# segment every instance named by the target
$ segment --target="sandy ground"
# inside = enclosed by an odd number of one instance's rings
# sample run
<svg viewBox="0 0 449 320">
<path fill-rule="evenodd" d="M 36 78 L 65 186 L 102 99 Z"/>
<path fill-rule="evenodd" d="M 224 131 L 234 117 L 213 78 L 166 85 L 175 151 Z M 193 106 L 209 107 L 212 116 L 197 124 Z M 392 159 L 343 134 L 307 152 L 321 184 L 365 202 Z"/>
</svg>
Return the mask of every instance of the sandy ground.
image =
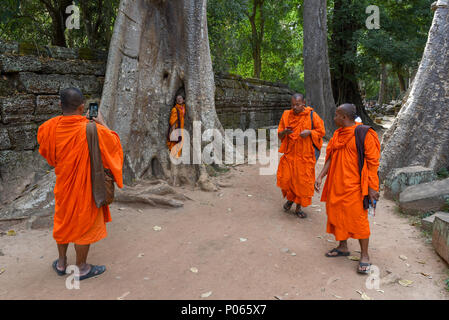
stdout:
<svg viewBox="0 0 449 320">
<path fill-rule="evenodd" d="M 187 188 L 178 189 L 192 199 L 179 209 L 157 209 L 136 205 L 113 204 L 111 208 L 113 220 L 108 226 L 109 237 L 92 246 L 89 257 L 90 263 L 107 265 L 107 271 L 98 278 L 81 281 L 79 290 L 67 290 L 65 277 L 58 277 L 51 267 L 51 262 L 58 256 L 51 230 L 29 230 L 16 226 L 17 236 L 0 236 L 0 268 L 5 270 L 0 276 L 0 299 L 138 299 L 361 299 L 361 292 L 374 299 L 449 299 L 449 294 L 445 289 L 444 280 L 448 278 L 447 267 L 416 227 L 411 226 L 408 220 L 395 213 L 395 204 L 387 200 L 380 201 L 375 217 L 371 219 L 371 260 L 379 269 L 381 278 L 391 273 L 395 278 L 414 281 L 409 287 L 401 286 L 397 281 L 387 284 L 381 283 L 379 290 L 366 288 L 367 276 L 356 274 L 357 262 L 344 257 L 326 258 L 323 254 L 336 245 L 333 236 L 325 234 L 326 218 L 324 203 L 319 202 L 320 195 L 315 195 L 312 206 L 305 209 L 309 216 L 306 220 L 282 211 L 283 200 L 280 191 L 275 184 L 275 176 L 260 176 L 258 165 L 242 165 L 219 177 L 224 181 L 231 182 L 233 186 L 211 194 Z M 351 255 L 359 256 L 357 240 L 349 240 Z M 70 245 L 68 257 L 70 265 L 75 262 L 74 248 Z M 201 298 L 202 293 L 212 292 L 208 298 Z M 198 273 L 190 272 L 191 267 L 198 268 Z M 154 231 L 153 226 L 161 226 L 161 231 Z M 323 164 L 322 157 L 318 163 L 319 170 Z M 406 260 L 400 259 L 400 255 L 407 256 Z"/>
</svg>

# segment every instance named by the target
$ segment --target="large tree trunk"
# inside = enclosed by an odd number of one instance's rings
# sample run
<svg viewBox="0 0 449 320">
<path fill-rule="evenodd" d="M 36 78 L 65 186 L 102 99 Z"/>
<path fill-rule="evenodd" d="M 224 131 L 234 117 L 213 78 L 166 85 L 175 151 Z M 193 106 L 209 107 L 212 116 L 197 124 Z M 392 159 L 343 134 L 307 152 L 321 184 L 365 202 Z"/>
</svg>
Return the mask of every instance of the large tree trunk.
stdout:
<svg viewBox="0 0 449 320">
<path fill-rule="evenodd" d="M 380 172 L 381 178 L 385 178 L 392 169 L 414 165 L 422 165 L 434 169 L 449 166 L 449 113 L 449 23 L 449 0 L 439 0 L 437 6 L 427 43 L 419 69 L 414 79 L 410 93 L 406 102 L 392 126 L 384 135 L 382 143 L 383 148 L 382 152 Z"/>
<path fill-rule="evenodd" d="M 380 86 L 379 92 L 378 103 L 381 106 L 386 103 L 386 91 L 387 87 L 388 75 L 387 71 L 386 64 L 382 63 L 381 66 Z"/>
<path fill-rule="evenodd" d="M 58 0 L 54 2 L 47 0 L 39 0 L 44 5 L 49 13 L 52 20 L 52 45 L 58 46 L 65 47 L 67 46 L 65 34 L 65 27 L 66 19 L 71 15 L 66 13 L 66 8 L 72 4 L 73 0 Z"/>
<path fill-rule="evenodd" d="M 303 57 L 304 55 L 305 88 L 307 99 L 307 103 L 312 106 L 324 121 L 326 129 L 326 137 L 331 137 L 336 128 L 333 118 L 335 114 L 335 103 L 332 93 L 328 54 L 327 37 L 327 9 L 326 0 L 304 0 L 303 22 L 304 28 L 304 44 Z"/>
<path fill-rule="evenodd" d="M 176 171 L 170 161 L 166 143 L 169 113 L 174 104 L 175 95 L 185 91 L 187 109 L 185 129 L 189 132 L 192 140 L 192 121 L 201 121 L 201 131 L 212 128 L 223 130 L 215 111 L 214 98 L 215 86 L 209 47 L 206 10 L 206 0 L 178 0 L 174 1 L 154 0 L 122 0 L 119 9 L 111 41 L 101 109 L 109 126 L 119 133 L 124 151 L 124 177 L 127 184 L 142 179 L 161 178 L 171 180 L 176 177 L 182 182 L 191 184 L 199 181 L 203 189 L 213 188 L 207 184 L 204 165 L 178 165 Z"/>
<path fill-rule="evenodd" d="M 347 59 L 346 56 L 356 57 L 357 49 L 357 41 L 354 40 L 354 35 L 360 28 L 364 27 L 359 17 L 353 11 L 353 0 L 334 0 L 334 7 L 333 18 L 331 23 L 332 33 L 330 47 L 331 51 L 332 63 L 331 81 L 332 85 L 334 99 L 337 106 L 346 103 L 351 103 L 357 106 L 357 113 L 361 118 L 364 124 L 375 126 L 367 113 L 364 106 L 357 80 L 356 71 L 356 67 L 354 59 Z"/>
<path fill-rule="evenodd" d="M 252 33 L 252 39 L 251 43 L 252 47 L 253 65 L 254 66 L 253 75 L 254 78 L 260 78 L 262 67 L 262 58 L 261 51 L 264 34 L 265 21 L 263 12 L 264 0 L 253 0 L 253 11 L 251 15 L 247 13 L 250 22 Z M 257 12 L 260 12 L 258 17 Z"/>
</svg>

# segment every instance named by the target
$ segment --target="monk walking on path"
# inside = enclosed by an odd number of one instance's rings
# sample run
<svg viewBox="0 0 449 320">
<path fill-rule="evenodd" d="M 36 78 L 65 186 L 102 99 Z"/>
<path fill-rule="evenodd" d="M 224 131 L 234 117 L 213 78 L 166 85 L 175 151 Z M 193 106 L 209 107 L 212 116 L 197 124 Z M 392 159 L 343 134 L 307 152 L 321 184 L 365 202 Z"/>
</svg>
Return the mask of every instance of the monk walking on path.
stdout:
<svg viewBox="0 0 449 320">
<path fill-rule="evenodd" d="M 282 142 L 279 152 L 284 154 L 280 160 L 277 175 L 277 186 L 281 188 L 283 196 L 288 200 L 284 205 L 284 210 L 289 211 L 293 204 L 296 203 L 296 209 L 295 213 L 301 218 L 307 218 L 306 213 L 302 211 L 301 207 L 308 207 L 311 203 L 314 192 L 315 174 L 315 167 L 322 144 L 322 138 L 325 134 L 324 122 L 319 116 L 311 107 L 306 107 L 303 94 L 296 94 L 292 96 L 291 104 L 292 109 L 284 112 L 280 121 L 278 129 L 278 135 Z"/>
<path fill-rule="evenodd" d="M 379 184 L 378 171 L 380 155 L 380 144 L 377 134 L 373 129 L 355 122 L 356 114 L 356 107 L 351 104 L 345 104 L 337 108 L 334 120 L 339 128 L 335 132 L 326 149 L 326 161 L 322 171 L 316 181 L 315 188 L 319 192 L 323 177 L 328 176 L 323 189 L 321 201 L 326 202 L 327 219 L 327 232 L 334 234 L 336 240 L 340 242 L 338 247 L 325 254 L 328 257 L 349 256 L 347 238 L 359 239 L 361 250 L 361 256 L 358 268 L 359 273 L 368 274 L 371 266 L 368 250 L 370 231 L 368 217 L 368 199 L 372 202 L 379 199 Z M 366 135 L 363 141 L 360 133 L 364 131 Z"/>
<path fill-rule="evenodd" d="M 54 190 L 55 198 L 55 210 L 53 236 L 57 243 L 59 254 L 59 259 L 53 262 L 53 268 L 59 276 L 64 276 L 67 265 L 67 259 L 66 254 L 69 243 L 75 243 L 76 259 L 76 264 L 79 269 L 79 281 L 101 274 L 106 270 L 105 266 L 90 265 L 86 262 L 90 244 L 99 241 L 107 236 L 106 223 L 111 221 L 111 215 L 108 205 L 97 209 L 92 192 L 90 158 L 86 133 L 86 125 L 89 121 L 84 114 L 84 99 L 82 94 L 77 88 L 70 88 L 61 91 L 60 102 L 63 115 L 50 119 L 39 127 L 38 134 L 39 152 L 51 166 L 55 167 L 56 183 Z M 107 127 L 100 113 L 98 118 L 93 118 L 97 123 L 99 146 L 104 169 L 110 169 L 119 188 L 123 187 L 122 176 L 123 154 L 119 136 Z"/>
</svg>

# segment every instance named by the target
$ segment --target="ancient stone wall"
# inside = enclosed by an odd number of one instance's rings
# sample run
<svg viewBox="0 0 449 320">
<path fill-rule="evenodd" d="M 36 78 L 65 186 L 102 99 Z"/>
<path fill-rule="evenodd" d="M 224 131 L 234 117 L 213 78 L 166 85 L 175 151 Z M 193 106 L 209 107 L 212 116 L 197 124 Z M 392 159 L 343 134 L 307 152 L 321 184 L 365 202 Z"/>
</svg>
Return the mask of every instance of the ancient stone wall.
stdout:
<svg viewBox="0 0 449 320">
<path fill-rule="evenodd" d="M 72 49 L 56 47 L 42 47 L 27 43 L 4 43 L 0 41 L 0 207 L 11 200 L 47 172 L 49 168 L 37 151 L 37 130 L 40 124 L 55 116 L 60 115 L 59 98 L 60 90 L 69 87 L 79 87 L 87 99 L 96 99 L 101 97 L 106 66 L 107 52 L 85 49 Z M 219 118 L 225 128 L 257 128 L 277 125 L 284 109 L 289 108 L 291 91 L 284 85 L 253 79 L 245 79 L 232 75 L 217 75 L 215 79 L 216 85 L 216 109 Z"/>
</svg>

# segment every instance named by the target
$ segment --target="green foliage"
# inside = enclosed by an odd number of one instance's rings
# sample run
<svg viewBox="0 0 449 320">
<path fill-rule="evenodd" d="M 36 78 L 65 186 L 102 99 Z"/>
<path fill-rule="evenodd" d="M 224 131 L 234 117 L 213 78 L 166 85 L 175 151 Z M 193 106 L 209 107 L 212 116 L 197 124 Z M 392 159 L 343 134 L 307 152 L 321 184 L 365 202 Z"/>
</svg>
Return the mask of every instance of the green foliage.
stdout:
<svg viewBox="0 0 449 320">
<path fill-rule="evenodd" d="M 265 0 L 263 5 L 264 25 L 264 34 L 261 46 L 261 54 L 262 66 L 261 79 L 266 80 L 284 82 L 296 90 L 303 90 L 302 40 L 302 27 L 300 23 L 302 19 L 299 9 L 299 0 L 278 1 L 274 0 Z M 248 16 L 252 11 L 252 0 L 209 0 L 208 5 L 208 24 L 211 55 L 215 72 L 226 72 L 238 74 L 244 77 L 253 77 L 254 65 L 252 53 L 252 31 Z"/>
</svg>

